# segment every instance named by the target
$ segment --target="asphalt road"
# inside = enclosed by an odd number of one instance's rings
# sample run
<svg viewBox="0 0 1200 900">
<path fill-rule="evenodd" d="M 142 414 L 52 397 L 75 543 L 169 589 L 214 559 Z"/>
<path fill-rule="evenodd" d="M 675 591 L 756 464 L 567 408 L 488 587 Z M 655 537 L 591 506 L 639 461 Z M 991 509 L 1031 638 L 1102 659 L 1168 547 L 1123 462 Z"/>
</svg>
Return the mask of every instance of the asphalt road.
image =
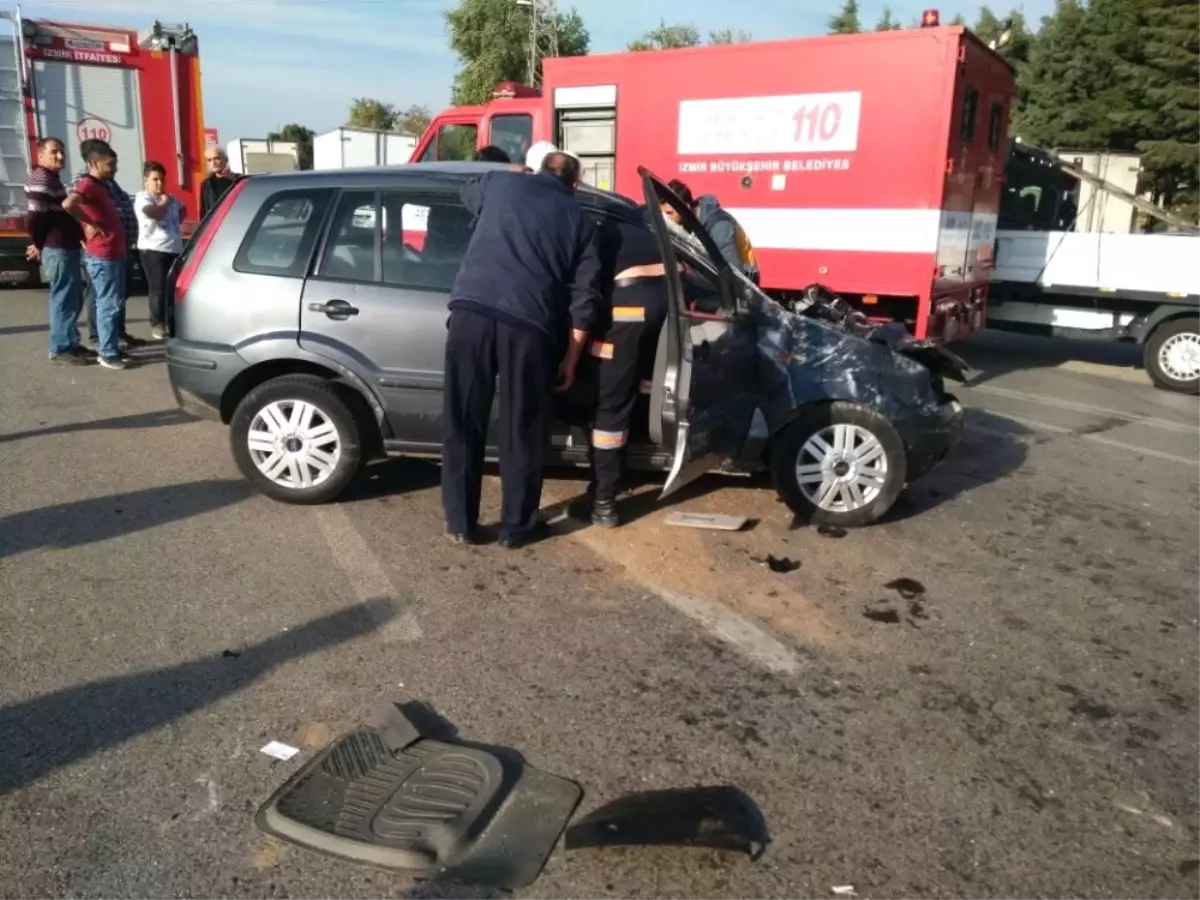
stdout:
<svg viewBox="0 0 1200 900">
<path fill-rule="evenodd" d="M 966 350 L 982 371 L 977 388 L 962 391 L 971 424 L 961 449 L 935 474 L 910 488 L 888 523 L 839 538 L 794 529 L 771 492 L 754 484 L 710 478 L 686 493 L 674 508 L 749 514 L 756 525 L 736 535 L 675 529 L 639 494 L 643 517 L 614 533 L 558 523 L 554 538 L 524 551 L 448 547 L 441 538 L 435 467 L 418 461 L 379 464 L 349 502 L 317 509 L 293 508 L 247 493 L 230 459 L 225 430 L 175 413 L 158 352 L 127 373 L 54 367 L 45 360 L 44 301 L 34 292 L 0 292 L 0 896 L 420 896 L 488 890 L 424 884 L 287 847 L 256 832 L 252 813 L 313 752 L 388 701 L 425 703 L 468 739 L 514 747 L 537 767 L 576 779 L 586 790 L 580 813 L 634 790 L 729 783 L 759 805 L 773 841 L 761 859 L 699 848 L 558 849 L 527 896 L 834 896 L 833 887 L 852 886 L 856 896 L 982 896 L 1197 897 L 1199 415 L 1195 399 L 1154 392 L 1139 374 L 1096 360 L 1076 364 L 1048 345 L 981 341 Z M 584 482 L 568 476 L 547 483 L 547 505 L 578 495 Z M 272 739 L 302 748 L 289 763 L 258 751 Z M 921 583 L 915 598 L 884 586 L 901 577 Z M 767 555 L 800 564 L 787 574 L 770 570 Z M 134 300 L 133 330 L 147 330 Z"/>
</svg>

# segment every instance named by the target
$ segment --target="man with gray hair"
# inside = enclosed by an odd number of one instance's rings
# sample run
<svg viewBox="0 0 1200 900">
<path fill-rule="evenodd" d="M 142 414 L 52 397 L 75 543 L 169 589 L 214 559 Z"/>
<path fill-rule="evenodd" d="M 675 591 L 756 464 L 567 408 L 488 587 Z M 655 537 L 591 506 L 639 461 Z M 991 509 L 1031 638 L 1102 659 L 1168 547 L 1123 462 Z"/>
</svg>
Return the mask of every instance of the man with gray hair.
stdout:
<svg viewBox="0 0 1200 900">
<path fill-rule="evenodd" d="M 580 160 L 557 150 L 544 156 L 535 175 L 495 170 L 464 185 L 463 201 L 476 223 L 451 293 L 444 371 L 442 493 L 448 535 L 454 543 L 473 542 L 477 530 L 483 466 L 492 401 L 499 383 L 500 402 L 498 435 L 502 496 L 500 544 L 513 549 L 538 539 L 546 528 L 538 513 L 554 391 L 570 388 L 587 336 L 598 318 L 600 302 L 600 265 L 593 224 L 574 195 L 580 181 Z M 559 360 L 560 335 L 569 327 L 570 339 L 565 355 Z"/>
</svg>

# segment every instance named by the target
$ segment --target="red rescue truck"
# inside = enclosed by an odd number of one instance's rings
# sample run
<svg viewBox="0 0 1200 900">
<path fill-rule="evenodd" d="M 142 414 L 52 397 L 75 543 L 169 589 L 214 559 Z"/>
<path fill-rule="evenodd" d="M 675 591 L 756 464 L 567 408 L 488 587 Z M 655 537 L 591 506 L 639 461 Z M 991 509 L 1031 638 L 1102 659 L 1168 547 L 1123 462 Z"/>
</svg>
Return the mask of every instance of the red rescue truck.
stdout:
<svg viewBox="0 0 1200 900">
<path fill-rule="evenodd" d="M 200 185 L 206 175 L 204 160 L 205 145 L 197 39 L 189 27 L 155 23 L 142 34 L 126 29 L 24 18 L 18 13 L 0 13 L 0 283 L 14 283 L 37 279 L 37 266 L 24 260 L 28 238 L 24 231 L 26 204 L 22 187 L 30 165 L 36 160 L 36 140 L 50 136 L 62 138 L 66 151 L 65 179 L 79 172 L 84 164 L 77 152 L 82 139 L 102 138 L 112 145 L 119 158 L 118 182 L 130 195 L 142 189 L 142 165 L 147 159 L 161 162 L 167 170 L 167 189 L 185 205 L 188 220 L 186 232 L 198 214 Z"/>
<path fill-rule="evenodd" d="M 907 322 L 916 336 L 951 341 L 983 326 L 1015 79 L 1011 67 L 964 27 L 938 27 L 932 11 L 923 19 L 930 27 L 898 31 L 545 60 L 542 91 L 502 82 L 491 101 L 481 106 L 453 108 L 437 115 L 413 152 L 413 162 L 461 158 L 478 147 L 496 144 L 517 162 L 533 141 L 546 139 L 581 156 L 589 183 L 633 197 L 639 196 L 638 165 L 687 183 L 695 196 L 711 193 L 738 219 L 754 245 L 764 287 L 783 295 L 819 281 L 846 296 L 874 320 Z"/>
</svg>

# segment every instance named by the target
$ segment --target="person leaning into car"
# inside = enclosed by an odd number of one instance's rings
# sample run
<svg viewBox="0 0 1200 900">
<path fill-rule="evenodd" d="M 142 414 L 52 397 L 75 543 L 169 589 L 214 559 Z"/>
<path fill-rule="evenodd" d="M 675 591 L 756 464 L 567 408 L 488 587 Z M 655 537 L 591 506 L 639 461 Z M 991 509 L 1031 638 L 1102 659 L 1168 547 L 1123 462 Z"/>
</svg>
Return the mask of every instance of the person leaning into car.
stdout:
<svg viewBox="0 0 1200 900">
<path fill-rule="evenodd" d="M 492 401 L 498 376 L 500 399 L 498 434 L 502 499 L 499 543 L 513 549 L 537 539 L 545 526 L 539 515 L 543 470 L 554 391 L 570 388 L 587 337 L 598 317 L 600 264 L 593 225 L 574 195 L 582 175 L 578 158 L 557 150 L 546 155 L 535 175 L 495 170 L 464 185 L 463 200 L 476 222 L 449 300 L 443 400 L 442 497 L 448 536 L 455 543 L 472 542 L 476 537 L 484 457 Z M 554 379 L 559 336 L 569 323 L 571 340 Z"/>
</svg>

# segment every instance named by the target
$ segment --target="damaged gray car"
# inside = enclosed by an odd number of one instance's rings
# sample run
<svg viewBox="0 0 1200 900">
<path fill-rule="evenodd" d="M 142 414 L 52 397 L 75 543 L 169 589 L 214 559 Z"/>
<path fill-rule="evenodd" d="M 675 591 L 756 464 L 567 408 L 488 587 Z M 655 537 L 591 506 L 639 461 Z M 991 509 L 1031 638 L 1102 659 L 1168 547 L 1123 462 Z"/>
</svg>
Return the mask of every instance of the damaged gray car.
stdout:
<svg viewBox="0 0 1200 900">
<path fill-rule="evenodd" d="M 811 285 L 800 300 L 782 306 L 729 266 L 688 207 L 659 178 L 642 169 L 643 189 L 652 225 L 659 238 L 670 279 L 671 313 L 661 335 L 649 418 L 651 439 L 672 452 L 664 497 L 707 470 L 746 471 L 768 468 L 778 494 L 800 521 L 847 527 L 867 526 L 887 513 L 907 483 L 925 474 L 946 456 L 961 435 L 964 410 L 945 388 L 944 378 L 966 381 L 967 364 L 944 348 L 912 337 L 901 323 L 877 327 L 822 285 Z M 681 228 L 661 215 L 661 203 L 680 214 Z"/>
<path fill-rule="evenodd" d="M 430 164 L 384 169 L 289 173 L 243 179 L 201 226 L 174 270 L 168 369 L 176 400 L 185 410 L 229 424 L 233 455 L 245 477 L 264 493 L 285 502 L 312 504 L 336 500 L 370 457 L 387 456 L 439 457 L 446 302 L 472 224 L 458 196 L 465 181 L 480 174 L 481 164 Z M 669 273 L 670 313 L 661 332 L 654 379 L 639 408 L 627 452 L 629 466 L 666 472 L 664 498 L 705 472 L 769 472 L 781 497 L 801 521 L 848 527 L 865 526 L 885 515 L 907 483 L 932 469 L 953 447 L 962 429 L 962 408 L 945 389 L 943 377 L 964 378 L 966 366 L 949 352 L 908 335 L 903 326 L 875 327 L 819 285 L 785 308 L 729 267 L 688 208 L 652 173 L 642 172 L 646 209 L 613 194 L 582 188 L 578 198 L 598 220 L 625 219 L 654 229 Z M 552 430 L 552 463 L 587 465 L 586 433 L 565 409 Z M 415 211 L 427 224 L 420 238 L 399 225 Z M 662 217 L 661 202 L 680 213 L 682 228 Z"/>
</svg>

